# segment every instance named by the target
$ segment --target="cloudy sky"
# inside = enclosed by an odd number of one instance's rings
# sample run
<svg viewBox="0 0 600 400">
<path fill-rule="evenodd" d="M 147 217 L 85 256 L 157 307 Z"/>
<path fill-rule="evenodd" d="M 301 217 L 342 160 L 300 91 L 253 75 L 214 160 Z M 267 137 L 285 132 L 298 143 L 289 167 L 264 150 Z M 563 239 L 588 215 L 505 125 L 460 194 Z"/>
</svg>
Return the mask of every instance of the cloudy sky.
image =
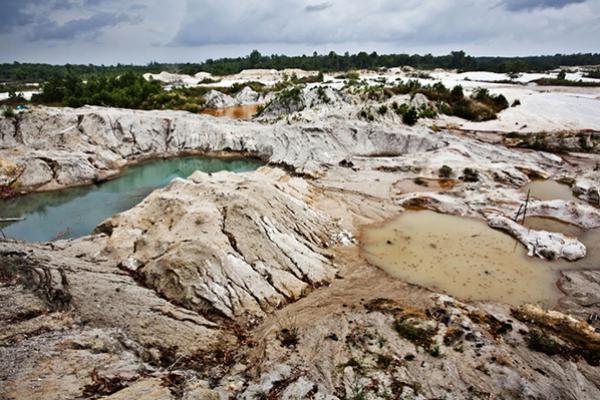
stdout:
<svg viewBox="0 0 600 400">
<path fill-rule="evenodd" d="M 444 54 L 452 50 L 464 50 L 473 55 L 522 55 L 584 52 L 600 52 L 600 0 L 253 0 L 0 0 L 0 62 L 99 63 L 195 62 L 210 58 L 244 55 L 255 48 L 264 53 L 309 54 L 313 52 L 376 51 L 380 53 L 400 52 Z"/>
</svg>

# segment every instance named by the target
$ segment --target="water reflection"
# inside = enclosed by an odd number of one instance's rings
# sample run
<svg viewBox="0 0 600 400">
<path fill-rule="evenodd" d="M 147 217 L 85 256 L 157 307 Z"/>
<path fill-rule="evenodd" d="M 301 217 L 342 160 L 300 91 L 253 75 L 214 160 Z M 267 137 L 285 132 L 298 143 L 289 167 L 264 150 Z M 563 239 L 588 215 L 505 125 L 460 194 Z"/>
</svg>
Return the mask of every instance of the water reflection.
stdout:
<svg viewBox="0 0 600 400">
<path fill-rule="evenodd" d="M 253 118 L 256 114 L 258 109 L 258 105 L 254 104 L 250 105 L 244 105 L 228 107 L 216 109 L 206 109 L 202 110 L 202 113 L 211 115 L 217 117 L 226 117 L 234 119 L 249 120 Z"/>
<path fill-rule="evenodd" d="M 100 222 L 113 215 L 131 208 L 140 202 L 154 189 L 165 186 L 175 177 L 187 177 L 195 171 L 214 172 L 224 170 L 239 172 L 254 170 L 262 164 L 256 159 L 220 159 L 204 157 L 184 157 L 175 159 L 153 161 L 127 168 L 119 178 L 101 184 L 44 193 L 34 193 L 19 197 L 0 201 L 0 218 L 14 218 L 25 217 L 23 221 L 0 224 L 0 226 L 7 237 L 39 242 L 63 238 L 73 238 L 89 234 Z"/>
</svg>

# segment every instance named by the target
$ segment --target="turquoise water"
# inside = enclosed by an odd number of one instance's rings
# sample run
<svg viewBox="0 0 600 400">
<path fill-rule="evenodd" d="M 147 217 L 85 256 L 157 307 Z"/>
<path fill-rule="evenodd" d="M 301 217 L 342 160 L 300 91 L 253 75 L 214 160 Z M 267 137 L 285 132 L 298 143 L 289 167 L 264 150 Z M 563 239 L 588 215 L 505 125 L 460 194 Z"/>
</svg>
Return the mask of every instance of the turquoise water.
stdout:
<svg viewBox="0 0 600 400">
<path fill-rule="evenodd" d="M 0 228 L 7 237 L 36 242 L 80 237 L 91 233 L 98 224 L 115 214 L 129 209 L 139 203 L 153 190 L 165 186 L 175 177 L 189 177 L 194 171 L 215 172 L 225 170 L 235 172 L 253 171 L 261 165 L 260 161 L 253 159 L 222 159 L 203 157 L 181 157 L 183 158 L 151 161 L 126 169 L 119 178 L 99 184 L 50 192 L 35 193 L 0 201 L 0 218 L 26 218 L 22 221 L 0 224 Z"/>
</svg>

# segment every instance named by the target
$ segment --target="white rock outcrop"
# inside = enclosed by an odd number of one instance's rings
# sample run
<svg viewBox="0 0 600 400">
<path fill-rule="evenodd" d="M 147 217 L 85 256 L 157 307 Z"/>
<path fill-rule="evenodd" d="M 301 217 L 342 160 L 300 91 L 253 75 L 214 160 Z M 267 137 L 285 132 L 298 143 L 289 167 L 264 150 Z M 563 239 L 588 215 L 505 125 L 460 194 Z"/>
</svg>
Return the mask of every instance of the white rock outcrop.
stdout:
<svg viewBox="0 0 600 400">
<path fill-rule="evenodd" d="M 213 89 L 206 93 L 204 97 L 205 101 L 205 106 L 208 108 L 217 109 L 229 107 L 236 105 L 236 100 L 232 97 L 226 94 L 219 91 Z"/>
<path fill-rule="evenodd" d="M 543 259 L 554 260 L 561 258 L 571 261 L 575 261 L 586 256 L 586 247 L 576 239 L 566 237 L 563 234 L 529 229 L 504 216 L 496 214 L 491 214 L 487 216 L 488 224 L 494 228 L 504 230 L 514 237 L 526 246 L 530 256 L 537 256 Z"/>
<path fill-rule="evenodd" d="M 188 180 L 177 179 L 164 189 L 155 191 L 136 207 L 110 219 L 99 226 L 96 231 L 108 233 L 109 237 L 105 253 L 113 259 L 121 260 L 122 265 L 167 299 L 202 313 L 220 313 L 230 319 L 245 315 L 260 315 L 299 298 L 309 289 L 331 283 L 336 271 L 325 250 L 334 240 L 335 225 L 324 215 L 306 205 L 302 198 L 308 194 L 308 187 L 302 179 L 295 178 L 283 180 L 284 172 L 266 167 L 253 174 L 238 174 L 223 172 L 211 175 L 196 171 Z"/>
</svg>

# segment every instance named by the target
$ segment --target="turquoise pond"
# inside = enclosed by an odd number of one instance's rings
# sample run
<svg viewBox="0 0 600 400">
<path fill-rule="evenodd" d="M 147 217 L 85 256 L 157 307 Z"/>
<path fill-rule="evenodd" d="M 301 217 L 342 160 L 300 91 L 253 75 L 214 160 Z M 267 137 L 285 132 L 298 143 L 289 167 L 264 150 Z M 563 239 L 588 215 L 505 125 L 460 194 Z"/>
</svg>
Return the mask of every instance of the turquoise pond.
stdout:
<svg viewBox="0 0 600 400">
<path fill-rule="evenodd" d="M 34 193 L 0 201 L 0 218 L 25 218 L 21 221 L 0 224 L 0 228 L 6 237 L 35 242 L 41 242 L 80 237 L 91 233 L 98 224 L 115 214 L 129 209 L 139 203 L 153 190 L 165 186 L 176 177 L 187 177 L 197 170 L 210 173 L 221 171 L 243 172 L 255 170 L 263 164 L 259 160 L 247 158 L 180 157 L 180 158 L 149 161 L 125 169 L 118 178 L 99 184 L 42 193 Z"/>
</svg>

